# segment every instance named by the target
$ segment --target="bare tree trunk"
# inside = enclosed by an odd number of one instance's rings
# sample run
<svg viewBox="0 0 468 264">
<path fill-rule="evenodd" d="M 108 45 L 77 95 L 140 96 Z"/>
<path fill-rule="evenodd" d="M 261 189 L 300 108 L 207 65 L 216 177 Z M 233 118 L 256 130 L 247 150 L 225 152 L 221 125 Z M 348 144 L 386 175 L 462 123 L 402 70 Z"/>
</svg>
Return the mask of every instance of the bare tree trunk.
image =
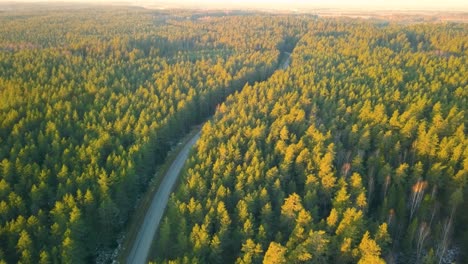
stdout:
<svg viewBox="0 0 468 264">
<path fill-rule="evenodd" d="M 412 193 L 410 205 L 410 216 L 409 220 L 411 221 L 412 218 L 414 214 L 418 208 L 423 198 L 425 189 L 426 189 L 427 185 L 428 185 L 426 181 L 422 181 L 419 179 L 415 185 L 413 185 L 412 189 Z"/>
<path fill-rule="evenodd" d="M 438 210 L 439 204 L 437 203 L 435 203 L 433 207 L 433 211 L 432 209 L 430 224 L 428 225 L 432 226 L 433 219 L 434 219 L 436 214 Z"/>
<path fill-rule="evenodd" d="M 441 244 L 439 246 L 437 252 L 438 258 L 439 256 L 439 262 L 437 263 L 441 264 L 449 243 L 449 237 L 453 221 L 453 217 L 455 213 L 456 207 L 457 206 L 453 206 L 452 209 L 449 219 L 446 222 L 444 226 Z"/>
<path fill-rule="evenodd" d="M 374 179 L 373 175 L 369 175 L 368 186 L 368 199 L 367 204 L 369 205 L 371 204 L 372 196 L 374 189 Z"/>
<path fill-rule="evenodd" d="M 385 198 L 387 194 L 388 188 L 390 185 L 391 179 L 390 175 L 387 175 L 385 180 L 383 192 L 383 196 L 382 199 L 384 199 Z"/>
<path fill-rule="evenodd" d="M 417 250 L 417 258 L 416 263 L 420 263 L 420 260 L 424 244 L 430 233 L 430 227 L 424 222 L 422 222 L 420 226 L 418 231 Z"/>
</svg>

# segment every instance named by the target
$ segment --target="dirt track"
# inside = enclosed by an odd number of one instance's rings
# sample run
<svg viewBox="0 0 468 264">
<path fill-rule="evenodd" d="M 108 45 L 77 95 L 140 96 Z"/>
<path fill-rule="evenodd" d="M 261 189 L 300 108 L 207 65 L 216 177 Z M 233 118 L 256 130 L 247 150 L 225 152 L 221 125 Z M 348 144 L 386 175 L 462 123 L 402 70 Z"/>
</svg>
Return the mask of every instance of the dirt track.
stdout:
<svg viewBox="0 0 468 264">
<path fill-rule="evenodd" d="M 126 263 L 137 264 L 146 263 L 154 236 L 158 228 L 160 222 L 163 215 L 171 192 L 174 186 L 188 156 L 190 150 L 200 136 L 200 132 L 199 132 L 189 140 L 180 152 L 165 175 L 149 207 L 142 225 L 134 242 L 133 246 Z"/>
</svg>

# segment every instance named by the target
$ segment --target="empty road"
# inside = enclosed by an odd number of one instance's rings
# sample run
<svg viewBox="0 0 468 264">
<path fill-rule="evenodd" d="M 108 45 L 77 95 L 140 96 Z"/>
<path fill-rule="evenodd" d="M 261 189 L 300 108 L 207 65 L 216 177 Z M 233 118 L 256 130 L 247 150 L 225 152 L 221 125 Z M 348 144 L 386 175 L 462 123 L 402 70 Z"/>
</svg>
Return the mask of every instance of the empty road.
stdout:
<svg viewBox="0 0 468 264">
<path fill-rule="evenodd" d="M 139 264 L 146 263 L 150 248 L 161 219 L 163 215 L 171 192 L 188 156 L 189 151 L 199 138 L 201 133 L 199 132 L 189 140 L 180 152 L 165 175 L 163 176 L 163 180 L 157 191 L 145 216 L 143 223 L 135 240 L 131 251 L 126 263 L 135 264 Z M 291 61 L 291 54 L 286 51 L 287 57 L 284 61 L 280 63 L 279 69 L 284 69 L 288 68 Z"/>
<path fill-rule="evenodd" d="M 156 193 L 146 214 L 142 225 L 135 240 L 131 251 L 126 263 L 135 264 L 139 264 L 146 263 L 153 239 L 157 230 L 161 219 L 163 215 L 171 192 L 174 186 L 188 156 L 190 150 L 200 136 L 200 132 L 199 132 L 189 140 L 180 152 L 165 175 Z"/>
</svg>

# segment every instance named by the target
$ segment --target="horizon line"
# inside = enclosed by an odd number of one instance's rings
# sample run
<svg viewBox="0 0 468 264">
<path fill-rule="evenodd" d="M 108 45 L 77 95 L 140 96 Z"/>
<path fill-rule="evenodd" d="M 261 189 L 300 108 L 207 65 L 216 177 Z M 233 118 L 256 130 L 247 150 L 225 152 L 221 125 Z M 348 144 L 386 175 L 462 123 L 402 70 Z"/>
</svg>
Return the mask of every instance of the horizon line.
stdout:
<svg viewBox="0 0 468 264">
<path fill-rule="evenodd" d="M 303 12 L 307 13 L 313 11 L 356 11 L 365 12 L 369 11 L 373 12 L 380 11 L 401 11 L 405 12 L 409 11 L 418 12 L 447 12 L 468 13 L 468 6 L 456 6 L 456 5 L 441 7 L 436 5 L 424 6 L 411 5 L 401 6 L 389 4 L 390 5 L 368 4 L 362 5 L 327 3 L 329 4 L 307 3 L 277 3 L 276 5 L 268 6 L 262 5 L 258 3 L 249 4 L 244 2 L 231 3 L 203 3 L 199 4 L 195 3 L 178 3 L 162 1 L 136 0 L 119 1 L 109 0 L 70 0 L 66 1 L 62 0 L 24 0 L 4 1 L 0 0 L 0 5 L 9 4 L 52 4 L 50 5 L 62 4 L 66 5 L 71 4 L 107 5 L 139 6 L 144 8 L 175 9 L 222 10 L 258 10 L 262 11 L 266 10 L 275 11 L 288 11 Z"/>
</svg>

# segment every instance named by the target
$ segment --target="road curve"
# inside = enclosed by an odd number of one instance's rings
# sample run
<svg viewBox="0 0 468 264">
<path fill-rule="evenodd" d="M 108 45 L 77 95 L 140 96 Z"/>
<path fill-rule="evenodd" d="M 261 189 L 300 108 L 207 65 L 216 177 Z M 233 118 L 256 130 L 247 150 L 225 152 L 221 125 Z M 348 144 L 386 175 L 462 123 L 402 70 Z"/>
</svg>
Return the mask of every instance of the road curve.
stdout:
<svg viewBox="0 0 468 264">
<path fill-rule="evenodd" d="M 146 263 L 153 239 L 157 230 L 161 219 L 163 215 L 171 192 L 174 186 L 188 156 L 189 152 L 192 147 L 200 137 L 200 132 L 199 132 L 190 139 L 179 153 L 167 172 L 163 177 L 164 177 L 156 193 L 146 214 L 142 225 L 135 240 L 134 241 L 132 249 L 127 259 L 126 263 L 135 264 L 139 264 Z"/>
<path fill-rule="evenodd" d="M 189 151 L 199 138 L 201 133 L 200 131 L 190 139 L 179 153 L 167 172 L 164 176 L 163 180 L 158 189 L 145 216 L 143 223 L 133 244 L 132 249 L 127 259 L 126 263 L 133 264 L 141 264 L 146 263 L 150 248 L 161 219 L 163 215 L 171 192 L 188 156 Z M 279 69 L 284 69 L 288 68 L 291 61 L 291 53 L 285 52 L 288 56 L 280 65 Z"/>
</svg>

